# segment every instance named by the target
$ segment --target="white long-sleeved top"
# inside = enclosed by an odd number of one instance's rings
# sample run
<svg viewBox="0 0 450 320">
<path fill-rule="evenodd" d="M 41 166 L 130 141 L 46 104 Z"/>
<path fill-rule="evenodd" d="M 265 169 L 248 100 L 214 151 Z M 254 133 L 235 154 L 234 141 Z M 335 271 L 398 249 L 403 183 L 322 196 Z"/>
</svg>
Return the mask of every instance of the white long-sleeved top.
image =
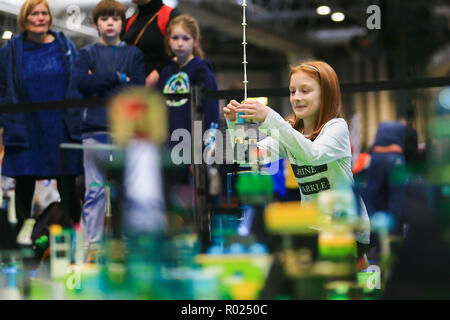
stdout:
<svg viewBox="0 0 450 320">
<path fill-rule="evenodd" d="M 345 120 L 341 118 L 335 118 L 327 122 L 314 141 L 308 139 L 295 129 L 276 112 L 272 109 L 258 129 L 269 136 L 258 142 L 258 147 L 269 152 L 268 162 L 276 161 L 280 158 L 287 158 L 290 162 L 298 183 L 302 201 L 316 200 L 320 191 L 334 189 L 342 185 L 354 185 L 351 169 L 351 150 L 348 126 Z M 366 244 L 370 243 L 370 223 L 366 208 L 363 201 L 359 198 L 361 218 L 363 222 L 362 227 L 355 235 L 357 241 Z M 227 121 L 229 129 L 233 130 L 235 126 L 234 122 Z"/>
</svg>

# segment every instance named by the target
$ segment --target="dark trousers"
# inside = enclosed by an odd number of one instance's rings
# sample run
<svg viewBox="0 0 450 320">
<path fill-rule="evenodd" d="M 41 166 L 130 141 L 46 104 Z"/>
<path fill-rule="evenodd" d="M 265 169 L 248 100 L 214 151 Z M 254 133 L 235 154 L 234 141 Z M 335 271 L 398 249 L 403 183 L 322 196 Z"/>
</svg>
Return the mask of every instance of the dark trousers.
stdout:
<svg viewBox="0 0 450 320">
<path fill-rule="evenodd" d="M 368 252 L 371 246 L 371 244 L 364 244 L 357 242 L 356 241 L 357 245 L 357 256 L 358 260 L 366 253 Z"/>
<path fill-rule="evenodd" d="M 78 223 L 80 219 L 81 205 L 77 189 L 75 176 L 63 176 L 57 178 L 57 187 L 61 198 L 61 202 L 63 210 L 63 217 L 61 223 L 62 225 L 67 227 L 72 226 L 73 223 Z M 32 202 L 35 188 L 35 181 L 41 179 L 33 176 L 32 176 L 23 176 L 19 177 L 15 177 L 15 207 L 18 223 L 16 228 L 17 232 L 21 229 L 25 220 L 31 217 Z"/>
</svg>

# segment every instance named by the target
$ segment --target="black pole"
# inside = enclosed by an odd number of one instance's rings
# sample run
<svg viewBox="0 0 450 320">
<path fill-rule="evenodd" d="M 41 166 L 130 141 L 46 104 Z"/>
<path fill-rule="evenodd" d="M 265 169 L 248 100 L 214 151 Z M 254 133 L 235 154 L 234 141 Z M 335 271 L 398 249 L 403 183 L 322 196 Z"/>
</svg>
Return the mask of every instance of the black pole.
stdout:
<svg viewBox="0 0 450 320">
<path fill-rule="evenodd" d="M 207 204 L 207 176 L 206 165 L 203 160 L 203 134 L 204 130 L 203 126 L 204 122 L 204 111 L 203 106 L 205 97 L 203 88 L 198 86 L 194 86 L 191 91 L 191 157 L 193 165 L 194 195 L 194 222 L 198 231 L 200 247 L 201 252 L 205 252 L 211 241 L 210 236 L 209 214 Z M 196 126 L 196 121 L 200 125 Z M 200 129 L 200 133 L 195 131 Z M 200 137 L 200 139 L 196 139 L 196 137 Z"/>
</svg>

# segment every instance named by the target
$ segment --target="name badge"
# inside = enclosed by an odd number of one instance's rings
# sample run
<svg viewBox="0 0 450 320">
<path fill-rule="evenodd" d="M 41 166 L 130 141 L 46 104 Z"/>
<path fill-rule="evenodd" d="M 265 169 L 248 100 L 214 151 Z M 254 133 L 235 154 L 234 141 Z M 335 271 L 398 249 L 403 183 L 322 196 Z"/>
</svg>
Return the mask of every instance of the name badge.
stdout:
<svg viewBox="0 0 450 320">
<path fill-rule="evenodd" d="M 297 178 L 301 178 L 308 177 L 314 175 L 318 173 L 324 172 L 328 170 L 327 164 L 316 166 L 298 166 L 294 164 L 291 164 L 294 173 L 296 177 Z"/>
<path fill-rule="evenodd" d="M 299 184 L 302 192 L 304 195 L 308 195 L 317 193 L 321 191 L 330 189 L 330 184 L 328 179 L 326 178 L 322 178 L 322 179 L 315 181 L 304 183 Z"/>
</svg>

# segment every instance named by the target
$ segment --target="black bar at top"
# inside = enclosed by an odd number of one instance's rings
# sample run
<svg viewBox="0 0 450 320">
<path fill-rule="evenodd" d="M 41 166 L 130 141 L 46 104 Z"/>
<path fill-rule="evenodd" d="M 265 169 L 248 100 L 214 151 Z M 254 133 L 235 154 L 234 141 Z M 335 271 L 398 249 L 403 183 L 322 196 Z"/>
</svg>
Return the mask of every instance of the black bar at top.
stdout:
<svg viewBox="0 0 450 320">
<path fill-rule="evenodd" d="M 450 77 L 441 77 L 437 78 L 427 78 L 402 80 L 382 81 L 340 84 L 342 93 L 352 93 L 378 91 L 395 90 L 405 90 L 438 87 L 442 87 L 450 85 Z M 263 89 L 247 89 L 247 97 L 285 97 L 289 96 L 289 92 L 288 88 L 267 88 Z M 205 93 L 205 97 L 208 99 L 224 99 L 229 100 L 233 99 L 240 100 L 244 99 L 242 90 L 222 90 L 220 91 L 210 91 Z"/>
<path fill-rule="evenodd" d="M 376 91 L 395 90 L 406 90 L 439 87 L 450 86 L 450 77 L 439 77 L 437 78 L 427 78 L 368 82 L 341 84 L 341 91 L 348 94 L 352 93 Z M 7 113 L 28 112 L 44 110 L 95 107 L 102 106 L 107 104 L 108 98 L 88 98 L 86 99 L 81 99 L 32 103 L 27 103 L 0 105 L 0 113 Z M 246 92 L 249 97 L 285 97 L 289 96 L 289 92 L 288 88 L 265 88 L 261 89 L 250 89 Z M 205 91 L 205 99 L 243 100 L 243 90 L 221 90 L 219 91 Z M 167 99 L 177 99 L 190 98 L 190 93 L 184 94 L 165 94 Z"/>
</svg>

